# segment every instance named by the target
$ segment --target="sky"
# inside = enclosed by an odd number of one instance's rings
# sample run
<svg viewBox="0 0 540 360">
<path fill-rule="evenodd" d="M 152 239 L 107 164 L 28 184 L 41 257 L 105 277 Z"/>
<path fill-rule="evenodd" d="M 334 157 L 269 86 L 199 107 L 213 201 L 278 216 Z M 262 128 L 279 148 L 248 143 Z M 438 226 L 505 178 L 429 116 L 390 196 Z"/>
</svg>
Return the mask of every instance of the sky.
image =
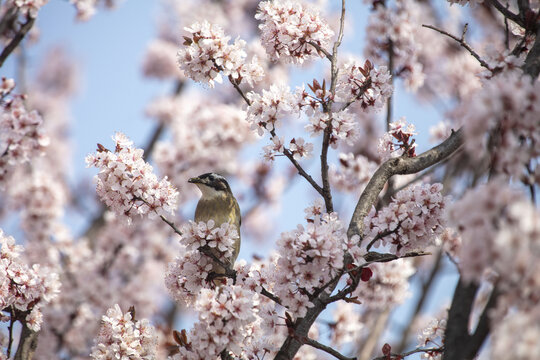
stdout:
<svg viewBox="0 0 540 360">
<path fill-rule="evenodd" d="M 68 1 L 52 0 L 40 10 L 37 24 L 40 31 L 39 43 L 27 47 L 28 75 L 30 79 L 40 64 L 40 60 L 50 47 L 62 45 L 76 61 L 79 68 L 80 87 L 71 104 L 71 135 L 74 146 L 72 157 L 72 180 L 93 176 L 96 169 L 85 169 L 84 157 L 94 151 L 98 142 L 108 146 L 112 143 L 111 136 L 117 131 L 125 132 L 136 144 L 143 145 L 155 124 L 143 114 L 145 108 L 151 99 L 160 95 L 170 93 L 172 84 L 145 79 L 140 69 L 147 44 L 156 36 L 160 12 L 159 1 L 130 0 L 119 2 L 117 9 L 110 11 L 101 9 L 89 22 L 76 22 L 74 9 Z M 436 109 L 428 105 L 420 105 L 398 86 L 395 93 L 396 100 L 394 112 L 396 119 L 404 115 L 416 124 L 419 132 L 418 142 L 420 151 L 427 149 L 431 145 L 427 141 L 427 129 L 441 118 Z M 364 37 L 360 30 L 364 28 L 367 12 L 360 1 L 351 2 L 349 13 L 354 15 L 354 26 L 347 31 L 342 49 L 343 53 L 352 52 L 358 53 L 362 46 Z M 287 210 L 299 216 L 286 217 L 280 225 L 280 231 L 293 229 L 303 216 L 302 209 L 306 206 L 304 184 L 298 181 L 286 195 L 289 204 Z M 434 308 L 435 304 L 450 296 L 453 288 L 450 284 L 456 280 L 451 277 L 434 290 L 439 294 L 428 306 Z M 17 57 L 13 54 L 2 71 L 2 76 L 14 76 L 14 62 Z M 309 72 L 298 71 L 293 79 L 293 84 L 310 81 Z M 248 246 L 242 250 L 241 257 L 248 259 L 255 249 Z M 397 311 L 397 323 L 407 312 L 407 305 Z"/>
</svg>

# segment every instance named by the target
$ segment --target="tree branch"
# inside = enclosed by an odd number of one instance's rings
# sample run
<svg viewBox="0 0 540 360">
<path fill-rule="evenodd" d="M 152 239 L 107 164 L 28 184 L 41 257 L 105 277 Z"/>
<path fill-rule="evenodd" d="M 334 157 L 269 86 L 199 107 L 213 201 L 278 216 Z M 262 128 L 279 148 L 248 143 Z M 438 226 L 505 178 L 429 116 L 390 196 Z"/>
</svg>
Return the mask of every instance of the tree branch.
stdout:
<svg viewBox="0 0 540 360">
<path fill-rule="evenodd" d="M 460 278 L 453 297 L 452 303 L 448 315 L 447 327 L 444 336 L 446 349 L 443 354 L 442 360 L 461 360 L 465 359 L 466 348 L 465 344 L 469 344 L 471 337 L 468 331 L 468 326 L 470 314 L 478 287 L 476 283 L 467 283 Z"/>
<path fill-rule="evenodd" d="M 444 35 L 449 37 L 459 43 L 459 45 L 466 49 L 471 55 L 477 59 L 481 66 L 491 71 L 493 70 L 489 66 L 467 43 L 464 38 L 466 33 L 468 24 L 465 24 L 461 38 L 459 38 L 441 29 L 439 29 L 431 25 L 422 24 L 422 27 L 428 28 L 436 31 Z"/>
<path fill-rule="evenodd" d="M 504 17 L 509 19 L 521 26 L 524 27 L 524 24 L 517 14 L 515 14 L 510 11 L 503 5 L 497 0 L 487 0 L 487 4 L 488 3 L 494 6 Z"/>
<path fill-rule="evenodd" d="M 307 337 L 303 339 L 305 344 L 309 345 L 315 348 L 323 351 L 331 355 L 340 360 L 356 360 L 356 357 L 348 357 L 343 355 L 334 349 L 330 347 L 320 343 L 314 339 L 308 338 Z"/>
<path fill-rule="evenodd" d="M 33 357 L 37 346 L 38 336 L 39 333 L 29 329 L 24 321 L 21 321 L 22 325 L 22 330 L 20 336 L 19 344 L 15 355 L 14 360 L 31 360 Z"/>
<path fill-rule="evenodd" d="M 355 235 L 359 235 L 362 240 L 363 233 L 363 220 L 371 208 L 376 202 L 379 195 L 389 178 L 398 174 L 413 174 L 432 166 L 452 155 L 464 143 L 463 129 L 453 132 L 449 138 L 439 145 L 415 157 L 410 158 L 406 157 L 401 157 L 390 159 L 383 163 L 377 170 L 362 193 L 354 211 L 348 230 L 347 234 L 349 238 Z"/>
<path fill-rule="evenodd" d="M 7 58 L 15 49 L 20 43 L 33 26 L 35 19 L 27 15 L 26 21 L 19 30 L 13 38 L 3 50 L 0 54 L 0 67 L 2 67 L 4 63 Z"/>
</svg>

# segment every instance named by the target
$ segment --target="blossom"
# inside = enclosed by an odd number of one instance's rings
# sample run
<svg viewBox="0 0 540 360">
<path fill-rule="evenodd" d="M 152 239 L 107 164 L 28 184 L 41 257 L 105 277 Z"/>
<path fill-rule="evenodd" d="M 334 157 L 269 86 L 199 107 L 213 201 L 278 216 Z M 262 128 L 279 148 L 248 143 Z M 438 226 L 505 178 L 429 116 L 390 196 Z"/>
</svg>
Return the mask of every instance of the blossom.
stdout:
<svg viewBox="0 0 540 360">
<path fill-rule="evenodd" d="M 391 95 L 393 91 L 393 87 L 391 81 L 391 75 L 386 66 L 382 66 L 375 68 L 370 61 L 366 61 L 363 66 L 354 60 L 351 60 L 340 67 L 336 87 L 336 99 L 346 103 L 358 102 L 364 110 L 372 107 L 376 110 L 380 109 L 385 105 L 387 100 Z"/>
<path fill-rule="evenodd" d="M 177 51 L 177 45 L 173 42 L 162 39 L 156 39 L 148 45 L 142 66 L 144 75 L 148 77 L 153 77 L 159 79 L 166 79 L 171 77 L 183 80 L 183 75 L 178 66 L 176 57 Z"/>
<path fill-rule="evenodd" d="M 116 144 L 114 152 L 110 151 L 98 144 L 97 153 L 88 155 L 86 159 L 87 166 L 97 167 L 101 170 L 95 177 L 97 194 L 118 216 L 123 217 L 130 223 L 132 216 L 139 215 L 146 215 L 153 217 L 175 212 L 178 193 L 169 182 L 166 177 L 160 180 L 152 173 L 152 168 L 143 158 L 143 150 L 134 148 L 132 142 L 123 133 L 117 133 L 113 139 Z"/>
<path fill-rule="evenodd" d="M 131 311 L 124 314 L 117 303 L 112 308 L 108 309 L 106 314 L 101 318 L 101 326 L 90 356 L 94 360 L 118 359 L 149 360 L 155 359 L 157 341 L 157 337 L 154 329 L 146 319 L 138 320 L 133 319 Z"/>
<path fill-rule="evenodd" d="M 540 80 L 531 81 L 529 76 L 521 74 L 521 71 L 505 71 L 488 80 L 484 80 L 482 87 L 462 101 L 452 114 L 452 118 L 464 125 L 465 149 L 472 159 L 478 161 L 489 155 L 493 160 L 494 168 L 497 172 L 529 183 L 535 181 L 529 178 L 527 168 L 532 160 L 540 156 L 540 96 Z"/>
<path fill-rule="evenodd" d="M 306 131 L 313 137 L 320 135 L 326 128 L 330 124 L 332 127 L 329 142 L 333 148 L 337 148 L 338 142 L 339 140 L 343 140 L 347 142 L 347 144 L 352 145 L 358 138 L 357 126 L 356 126 L 353 115 L 347 110 L 340 111 L 332 113 L 323 112 L 317 109 L 309 119 L 310 123 L 305 126 Z"/>
<path fill-rule="evenodd" d="M 261 335 L 259 331 L 257 312 L 259 298 L 257 294 L 238 286 L 228 284 L 216 289 L 202 289 L 194 306 L 198 313 L 198 320 L 185 336 L 184 343 L 178 347 L 178 353 L 172 357 L 173 360 L 188 359 L 212 359 L 218 357 L 223 350 L 237 354 L 241 354 L 244 347 Z"/>
<path fill-rule="evenodd" d="M 352 153 L 339 153 L 339 169 L 335 165 L 331 165 L 329 173 L 331 183 L 339 189 L 343 191 L 354 192 L 360 192 L 366 186 L 372 175 L 376 171 L 377 164 L 373 162 L 361 155 L 356 156 Z"/>
<path fill-rule="evenodd" d="M 417 145 L 412 138 L 412 136 L 417 134 L 415 130 L 415 125 L 407 123 L 404 116 L 397 121 L 390 123 L 390 129 L 379 139 L 378 150 L 384 160 L 394 157 L 398 157 L 404 155 L 411 157 L 415 156 L 415 149 Z M 396 139 L 398 143 L 395 143 Z"/>
<path fill-rule="evenodd" d="M 537 307 L 536 298 L 540 297 L 540 284 L 537 276 L 540 266 L 535 260 L 539 255 L 540 212 L 519 192 L 505 185 L 499 178 L 469 191 L 448 209 L 449 222 L 458 231 L 462 241 L 458 251 L 458 261 L 462 277 L 468 281 L 480 281 L 484 272 L 494 271 L 497 278 L 497 288 L 504 293 L 498 304 L 497 319 L 502 318 L 511 305 L 524 311 L 528 311 Z"/>
<path fill-rule="evenodd" d="M 368 243 L 375 241 L 373 245 L 389 245 L 392 252 L 399 255 L 412 250 L 424 249 L 429 245 L 434 244 L 436 238 L 442 233 L 445 228 L 444 208 L 449 200 L 441 194 L 443 184 L 431 184 L 419 185 L 402 190 L 396 194 L 389 205 L 378 211 L 373 208 L 364 220 L 365 228 L 365 237 L 364 242 Z"/>
<path fill-rule="evenodd" d="M 0 86 L 0 96 L 3 97 L 10 93 L 15 87 L 15 82 L 12 78 L 8 78 L 2 77 L 2 80 Z"/>
<path fill-rule="evenodd" d="M 307 308 L 312 306 L 309 300 L 308 295 L 331 280 L 343 266 L 343 259 L 347 237 L 346 232 L 336 213 L 325 213 L 316 215 L 309 209 L 308 213 L 310 217 L 306 226 L 298 225 L 297 229 L 290 232 L 282 233 L 277 243 L 279 255 L 275 262 L 273 273 L 273 286 L 272 291 L 282 300 L 282 304 L 288 308 L 295 317 L 301 317 L 305 315 Z"/>
<path fill-rule="evenodd" d="M 358 311 L 358 306 L 354 304 L 340 301 L 338 302 L 336 307 L 332 314 L 333 318 L 333 322 L 331 326 L 332 331 L 331 340 L 336 346 L 340 346 L 343 344 L 355 341 L 358 336 L 360 331 L 364 328 L 364 324 L 362 323 L 360 314 Z"/>
<path fill-rule="evenodd" d="M 247 120 L 253 130 L 257 130 L 259 135 L 262 136 L 265 130 L 270 132 L 276 129 L 280 124 L 282 117 L 296 113 L 296 100 L 294 96 L 290 91 L 289 87 L 282 85 L 271 85 L 269 89 L 262 91 L 262 95 L 254 92 L 250 92 L 246 95 L 250 102 L 247 111 Z"/>
<path fill-rule="evenodd" d="M 10 236 L 6 236 L 0 228 L 0 276 L 0 308 L 4 309 L 12 306 L 16 310 L 22 312 L 28 312 L 25 318 L 28 327 L 35 331 L 40 330 L 43 319 L 40 308 L 49 303 L 58 296 L 60 285 L 59 276 L 49 268 L 35 264 L 30 267 L 24 262 L 20 255 L 23 251 L 23 247 L 15 244 L 14 238 Z"/>
<path fill-rule="evenodd" d="M 247 55 L 245 50 L 246 42 L 237 38 L 233 44 L 229 44 L 230 37 L 225 35 L 223 30 L 220 26 L 212 24 L 206 21 L 193 23 L 189 28 L 185 28 L 191 35 L 191 37 L 185 37 L 185 46 L 178 51 L 178 62 L 180 67 L 185 73 L 189 77 L 194 80 L 208 85 L 213 87 L 215 82 L 221 83 L 222 79 L 221 75 L 227 76 L 236 84 L 240 84 L 241 80 L 245 80 L 251 85 L 261 80 L 264 75 L 256 57 L 252 59 L 251 63 L 246 62 Z"/>
<path fill-rule="evenodd" d="M 290 142 L 289 150 L 293 154 L 293 158 L 298 161 L 299 160 L 304 157 L 307 158 L 311 157 L 313 151 L 313 147 L 314 147 L 312 143 L 306 143 L 304 139 L 299 137 L 300 138 L 293 138 Z"/>
<path fill-rule="evenodd" d="M 277 1 L 265 1 L 260 3 L 257 13 L 254 17 L 263 22 L 258 26 L 261 30 L 261 41 L 271 59 L 275 61 L 280 59 L 287 63 L 302 64 L 304 61 L 314 57 L 324 57 L 323 53 L 318 51 L 317 48 L 327 48 L 331 39 L 334 34 L 326 22 L 321 19 L 318 12 L 296 0 L 279 0 Z"/>
<path fill-rule="evenodd" d="M 386 63 L 390 45 L 392 47 L 393 67 L 392 71 L 405 79 L 405 84 L 410 90 L 415 91 L 424 84 L 423 62 L 419 60 L 423 50 L 423 42 L 419 40 L 423 30 L 419 25 L 431 17 L 429 11 L 425 9 L 415 1 L 409 0 L 396 1 L 396 6 L 375 6 L 373 11 L 369 18 L 366 32 L 367 36 L 365 52 L 366 56 L 377 63 Z"/>
<path fill-rule="evenodd" d="M 33 18 L 36 18 L 39 10 L 41 9 L 41 7 L 48 3 L 48 0 L 10 0 L 10 2 L 14 5 L 19 8 L 22 13 Z"/>
<path fill-rule="evenodd" d="M 373 274 L 367 282 L 361 282 L 353 293 L 353 296 L 358 296 L 358 300 L 366 307 L 370 309 L 385 309 L 404 302 L 404 300 L 410 296 L 408 279 L 416 272 L 409 259 L 398 259 L 390 262 L 369 264 L 369 268 Z"/>
<path fill-rule="evenodd" d="M 17 96 L 12 99 L 2 106 L 0 114 L 0 155 L 0 186 L 12 172 L 15 166 L 29 162 L 32 158 L 43 155 L 44 150 L 49 144 L 49 139 L 43 130 L 43 120 L 36 110 L 29 111 L 27 110 L 22 96 Z"/>
</svg>

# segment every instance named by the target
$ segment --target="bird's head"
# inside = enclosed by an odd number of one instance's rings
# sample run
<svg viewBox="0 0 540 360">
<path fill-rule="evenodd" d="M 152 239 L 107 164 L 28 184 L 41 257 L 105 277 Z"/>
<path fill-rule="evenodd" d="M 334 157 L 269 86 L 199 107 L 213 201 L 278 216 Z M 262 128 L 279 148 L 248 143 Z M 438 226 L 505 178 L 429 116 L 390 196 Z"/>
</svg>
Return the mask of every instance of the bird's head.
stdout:
<svg viewBox="0 0 540 360">
<path fill-rule="evenodd" d="M 191 178 L 187 181 L 198 186 L 202 193 L 202 196 L 208 198 L 219 196 L 223 196 L 228 194 L 232 194 L 230 187 L 228 183 L 224 177 L 218 174 L 214 173 L 206 173 L 197 177 Z"/>
</svg>

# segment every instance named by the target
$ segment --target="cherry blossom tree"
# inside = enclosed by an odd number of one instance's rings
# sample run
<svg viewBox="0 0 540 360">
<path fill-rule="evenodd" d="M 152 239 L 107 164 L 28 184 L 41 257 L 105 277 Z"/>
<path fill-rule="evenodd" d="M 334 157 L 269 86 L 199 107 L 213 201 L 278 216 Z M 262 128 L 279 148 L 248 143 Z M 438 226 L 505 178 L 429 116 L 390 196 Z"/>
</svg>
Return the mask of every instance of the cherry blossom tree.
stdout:
<svg viewBox="0 0 540 360">
<path fill-rule="evenodd" d="M 463 0 L 446 2 L 411 0 L 363 0 L 363 10 L 369 12 L 365 26 L 358 26 L 352 4 L 301 0 L 164 1 L 158 37 L 148 44 L 140 71 L 147 77 L 174 84 L 171 94 L 157 97 L 146 106 L 146 113 L 155 123 L 146 145 L 138 148 L 128 135 L 135 130 L 128 128 L 96 139 L 96 149 L 84 161 L 95 173 L 93 188 L 69 180 L 69 165 L 61 154 L 69 152 L 67 107 L 77 86 L 75 65 L 62 49 L 53 49 L 30 82 L 5 74 L 0 85 L 0 265 L 1 343 L 0 359 L 258 359 L 286 359 L 395 360 L 407 358 L 455 360 L 478 358 L 533 360 L 540 358 L 540 213 L 536 196 L 540 180 L 540 0 Z M 242 207 L 243 226 L 191 221 L 197 193 L 186 180 L 207 171 L 226 175 Z M 0 3 L 0 66 L 37 40 L 37 20 L 46 0 L 8 0 Z M 403 117 L 396 105 L 405 95 L 412 104 L 436 104 L 440 120 Z M 90 20 L 99 6 L 114 7 L 116 1 L 72 0 L 78 21 Z M 225 265 L 241 232 L 245 247 L 259 247 L 255 256 L 240 256 L 232 268 Z M 82 231 L 65 219 L 65 214 L 89 208 Z M 437 284 L 453 290 L 449 302 L 432 292 Z M 365 45 L 359 54 L 347 54 L 346 39 Z M 301 202 L 305 211 L 297 215 L 293 203 Z M 412 310 L 393 312 L 406 301 Z M 303 194 L 291 194 L 291 187 L 306 189 Z M 436 310 L 426 310 L 428 301 L 437 303 Z M 300 223 L 286 228 L 291 219 Z"/>
</svg>

